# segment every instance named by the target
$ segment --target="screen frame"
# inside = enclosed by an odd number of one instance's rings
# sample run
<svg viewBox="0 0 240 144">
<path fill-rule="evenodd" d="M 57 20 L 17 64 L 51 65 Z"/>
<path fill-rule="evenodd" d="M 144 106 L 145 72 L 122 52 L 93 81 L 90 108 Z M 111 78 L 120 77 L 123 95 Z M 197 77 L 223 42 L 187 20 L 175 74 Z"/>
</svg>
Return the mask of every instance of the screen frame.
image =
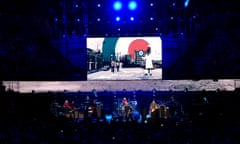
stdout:
<svg viewBox="0 0 240 144">
<path fill-rule="evenodd" d="M 116 37 L 87 37 L 86 39 L 87 55 L 87 81 L 98 81 L 111 80 L 115 81 L 132 80 L 160 80 L 162 79 L 162 61 L 163 57 L 162 56 L 162 38 L 159 36 L 127 36 L 129 37 L 123 36 L 119 37 L 115 36 Z M 154 60 L 153 65 L 152 73 L 151 77 L 150 74 L 146 75 L 144 73 L 148 73 L 144 65 L 137 65 L 139 66 L 136 66 L 141 68 L 141 76 L 135 77 L 134 73 L 134 69 L 134 65 L 130 66 L 130 63 L 127 67 L 133 71 L 128 77 L 127 75 L 124 79 L 120 75 L 116 77 L 117 70 L 115 70 L 115 74 L 116 75 L 112 75 L 114 72 L 110 73 L 111 69 L 110 63 L 112 59 L 113 60 L 118 63 L 118 61 L 122 62 L 122 58 L 123 57 L 119 58 L 119 51 L 121 56 L 129 54 L 131 60 L 131 56 L 129 53 L 129 48 L 131 47 L 135 50 L 139 50 L 139 54 L 147 52 L 145 48 L 150 47 L 152 47 L 151 48 L 153 52 L 151 53 L 156 53 L 157 51 L 157 54 L 152 54 L 154 58 L 152 59 Z M 106 54 L 104 56 L 104 53 L 108 53 L 108 57 L 109 57 L 107 62 L 105 61 L 101 64 L 103 64 L 102 70 L 96 68 L 96 70 L 89 69 L 91 60 L 90 55 L 95 57 L 97 60 L 96 56 L 100 54 L 103 54 L 103 59 L 106 59 Z M 143 47 L 138 49 L 133 48 L 137 48 L 131 45 L 134 45 L 133 42 L 134 41 L 142 42 L 146 41 L 147 42 Z M 98 75 L 94 76 L 98 78 L 89 77 L 95 73 L 100 71 L 108 71 L 107 76 Z M 120 63 L 120 68 L 125 67 L 126 69 L 126 63 Z M 153 70 L 157 68 L 161 69 L 157 72 L 153 72 L 155 71 Z M 114 53 L 113 57 L 112 55 L 110 56 L 111 52 L 115 52 Z M 130 75 L 133 75 L 131 76 L 135 78 L 133 78 L 132 79 Z M 106 48 L 107 46 L 112 48 Z"/>
</svg>

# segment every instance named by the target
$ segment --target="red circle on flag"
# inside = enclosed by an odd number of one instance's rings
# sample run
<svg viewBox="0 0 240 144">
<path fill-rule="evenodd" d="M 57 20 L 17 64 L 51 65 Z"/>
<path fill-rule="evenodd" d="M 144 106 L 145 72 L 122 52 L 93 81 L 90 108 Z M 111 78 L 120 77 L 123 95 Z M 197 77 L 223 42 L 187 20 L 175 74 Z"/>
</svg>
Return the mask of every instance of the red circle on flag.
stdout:
<svg viewBox="0 0 240 144">
<path fill-rule="evenodd" d="M 137 39 L 133 41 L 129 44 L 128 51 L 128 52 L 131 58 L 131 60 L 134 60 L 135 58 L 135 51 L 141 51 L 141 50 L 145 52 L 146 52 L 147 48 L 148 48 L 149 44 L 146 40 L 142 39 Z"/>
</svg>

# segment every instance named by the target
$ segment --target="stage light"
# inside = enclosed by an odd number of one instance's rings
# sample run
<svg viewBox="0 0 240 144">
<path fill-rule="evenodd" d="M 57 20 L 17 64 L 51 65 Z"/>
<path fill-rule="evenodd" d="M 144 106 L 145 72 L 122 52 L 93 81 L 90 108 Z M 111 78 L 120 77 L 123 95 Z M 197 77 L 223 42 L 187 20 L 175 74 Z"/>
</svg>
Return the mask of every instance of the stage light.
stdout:
<svg viewBox="0 0 240 144">
<path fill-rule="evenodd" d="M 100 22 L 102 20 L 99 18 L 97 18 L 97 21 Z"/>
<path fill-rule="evenodd" d="M 153 20 L 155 19 L 152 17 L 150 17 L 151 22 Z"/>
<path fill-rule="evenodd" d="M 77 18 L 77 22 L 80 22 L 80 20 L 81 19 Z"/>
<path fill-rule="evenodd" d="M 115 1 L 113 5 L 114 10 L 118 11 L 122 9 L 122 3 L 119 1 Z"/>
<path fill-rule="evenodd" d="M 108 123 L 110 123 L 112 119 L 112 115 L 111 114 L 107 114 L 106 113 L 105 118 Z"/>
<path fill-rule="evenodd" d="M 128 4 L 129 11 L 130 10 L 135 10 L 137 8 L 137 4 L 136 1 L 130 1 Z"/>
<path fill-rule="evenodd" d="M 150 6 L 153 7 L 155 5 L 152 3 L 150 3 Z"/>
<path fill-rule="evenodd" d="M 185 8 L 188 7 L 189 1 L 191 0 L 187 0 L 184 2 L 184 6 Z"/>
<path fill-rule="evenodd" d="M 75 6 L 77 9 L 79 7 L 77 3 Z"/>
<path fill-rule="evenodd" d="M 120 17 L 118 15 L 115 19 L 116 21 L 120 21 Z"/>
<path fill-rule="evenodd" d="M 101 4 L 97 4 L 97 7 L 101 7 Z"/>
</svg>

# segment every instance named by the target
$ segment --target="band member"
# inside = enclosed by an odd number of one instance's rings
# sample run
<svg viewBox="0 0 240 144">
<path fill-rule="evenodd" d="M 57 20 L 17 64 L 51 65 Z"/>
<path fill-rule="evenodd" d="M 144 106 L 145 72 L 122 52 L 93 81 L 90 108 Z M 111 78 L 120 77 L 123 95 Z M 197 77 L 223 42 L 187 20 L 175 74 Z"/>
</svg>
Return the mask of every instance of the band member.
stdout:
<svg viewBox="0 0 240 144">
<path fill-rule="evenodd" d="M 127 98 L 125 96 L 122 100 L 122 105 L 125 106 L 128 102 Z"/>
<path fill-rule="evenodd" d="M 71 108 L 71 106 L 68 100 L 65 100 L 63 106 L 65 108 L 70 110 Z"/>
<path fill-rule="evenodd" d="M 150 114 L 157 110 L 159 107 L 159 106 L 154 99 L 153 99 L 150 105 L 149 112 Z"/>
<path fill-rule="evenodd" d="M 70 104 L 70 108 L 73 110 L 75 110 L 75 101 L 72 101 Z"/>
<path fill-rule="evenodd" d="M 93 112 L 92 117 L 99 119 L 102 117 L 102 108 L 103 104 L 101 102 L 97 102 L 97 99 L 94 99 L 93 102 L 92 106 L 93 108 Z"/>
<path fill-rule="evenodd" d="M 154 121 L 158 118 L 158 114 L 159 106 L 156 102 L 154 98 L 150 104 L 149 112 L 152 120 Z"/>
<path fill-rule="evenodd" d="M 69 117 L 73 118 L 74 114 L 74 101 L 72 101 L 72 104 L 71 102 L 70 104 L 68 100 L 65 100 L 63 105 L 65 116 L 69 118 Z"/>
<path fill-rule="evenodd" d="M 90 96 L 87 95 L 84 100 L 84 104 L 83 102 L 84 106 L 84 118 L 85 120 L 89 120 L 89 119 L 91 116 L 93 112 L 93 108 L 92 110 L 93 107 L 92 106 L 93 102 L 91 101 Z"/>
<path fill-rule="evenodd" d="M 91 117 L 93 118 L 97 118 L 97 110 L 96 112 L 97 105 L 97 101 L 98 100 L 94 99 L 92 104 L 90 105 L 88 110 L 90 110 L 88 112 L 92 113 Z"/>
<path fill-rule="evenodd" d="M 177 118 L 181 113 L 181 106 L 177 100 L 176 101 L 175 96 L 172 95 L 170 98 L 170 100 L 167 104 L 169 108 L 169 116 L 173 118 Z"/>
<path fill-rule="evenodd" d="M 81 109 L 75 104 L 75 101 L 72 101 L 70 104 L 70 108 L 71 108 L 69 112 L 70 112 L 72 118 L 77 119 L 79 116 L 79 111 L 77 110 Z"/>
<path fill-rule="evenodd" d="M 91 103 L 89 95 L 88 97 L 87 95 L 85 99 L 84 100 L 85 105 L 86 104 L 90 104 Z"/>
<path fill-rule="evenodd" d="M 124 119 L 127 120 L 132 120 L 133 119 L 132 114 L 132 108 L 127 101 L 124 106 Z"/>
</svg>

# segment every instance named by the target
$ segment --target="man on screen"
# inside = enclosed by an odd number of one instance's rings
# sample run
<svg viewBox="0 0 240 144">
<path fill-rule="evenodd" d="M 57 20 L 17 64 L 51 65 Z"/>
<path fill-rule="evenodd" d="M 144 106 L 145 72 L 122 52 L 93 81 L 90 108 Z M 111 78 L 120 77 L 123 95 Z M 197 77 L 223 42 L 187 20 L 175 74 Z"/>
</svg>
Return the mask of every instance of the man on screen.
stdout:
<svg viewBox="0 0 240 144">
<path fill-rule="evenodd" d="M 111 64 L 111 72 L 114 73 L 115 65 L 115 63 L 112 59 Z"/>
</svg>

